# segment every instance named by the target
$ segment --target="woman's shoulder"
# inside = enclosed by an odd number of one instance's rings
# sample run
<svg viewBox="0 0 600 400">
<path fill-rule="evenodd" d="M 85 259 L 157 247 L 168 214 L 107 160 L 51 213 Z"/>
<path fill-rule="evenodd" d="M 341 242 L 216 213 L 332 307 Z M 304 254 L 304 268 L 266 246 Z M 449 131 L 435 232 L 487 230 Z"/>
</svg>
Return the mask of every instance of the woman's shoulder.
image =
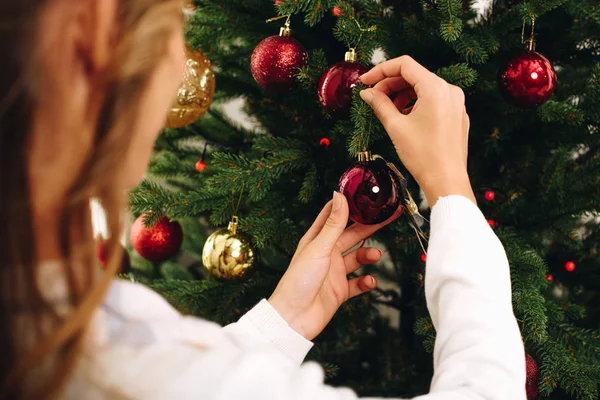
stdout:
<svg viewBox="0 0 600 400">
<path fill-rule="evenodd" d="M 109 312 L 120 315 L 124 318 L 137 321 L 180 317 L 180 315 L 161 295 L 144 285 L 122 279 L 115 279 L 111 285 L 102 304 L 102 308 Z"/>
</svg>

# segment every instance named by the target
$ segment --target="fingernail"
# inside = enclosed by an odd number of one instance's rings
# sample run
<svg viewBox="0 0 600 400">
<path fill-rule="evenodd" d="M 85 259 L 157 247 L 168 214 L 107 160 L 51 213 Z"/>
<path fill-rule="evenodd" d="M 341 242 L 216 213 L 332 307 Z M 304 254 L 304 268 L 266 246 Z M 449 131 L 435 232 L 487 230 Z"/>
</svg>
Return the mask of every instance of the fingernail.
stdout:
<svg viewBox="0 0 600 400">
<path fill-rule="evenodd" d="M 341 203 L 342 199 L 341 198 L 341 194 L 336 191 L 334 191 L 333 194 L 333 204 L 332 211 L 335 211 L 340 209 L 342 204 Z"/>
<path fill-rule="evenodd" d="M 369 90 L 361 90 L 359 93 L 359 94 L 363 100 L 369 104 L 371 104 L 371 103 L 373 99 L 373 93 Z"/>
<path fill-rule="evenodd" d="M 375 249 L 377 250 L 379 254 L 379 258 L 381 258 L 383 255 L 382 251 L 379 249 Z"/>
<path fill-rule="evenodd" d="M 369 287 L 373 288 L 377 287 L 377 282 L 375 278 L 376 277 L 371 276 L 370 275 L 368 280 L 369 282 Z"/>
</svg>

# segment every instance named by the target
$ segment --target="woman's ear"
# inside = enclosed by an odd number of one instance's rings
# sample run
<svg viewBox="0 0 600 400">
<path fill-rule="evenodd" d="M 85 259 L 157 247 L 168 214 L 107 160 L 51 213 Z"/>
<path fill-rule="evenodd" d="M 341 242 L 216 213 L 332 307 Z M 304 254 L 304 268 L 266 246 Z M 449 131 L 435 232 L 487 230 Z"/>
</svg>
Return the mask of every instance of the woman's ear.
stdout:
<svg viewBox="0 0 600 400">
<path fill-rule="evenodd" d="M 114 54 L 114 43 L 117 31 L 116 20 L 118 4 L 118 0 L 82 0 L 79 7 L 77 18 L 77 29 L 78 35 L 77 39 L 78 53 L 83 58 L 89 72 L 94 73 L 103 70 L 110 62 L 111 54 Z"/>
</svg>

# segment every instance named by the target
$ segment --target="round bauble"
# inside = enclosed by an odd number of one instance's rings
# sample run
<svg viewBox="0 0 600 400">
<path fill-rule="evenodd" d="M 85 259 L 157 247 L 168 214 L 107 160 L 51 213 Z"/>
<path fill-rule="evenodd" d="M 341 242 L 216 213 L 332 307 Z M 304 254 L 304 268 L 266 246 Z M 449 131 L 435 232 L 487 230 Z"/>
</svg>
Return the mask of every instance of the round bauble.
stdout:
<svg viewBox="0 0 600 400">
<path fill-rule="evenodd" d="M 202 254 L 202 261 L 204 266 L 211 275 L 218 278 L 229 280 L 237 280 L 246 277 L 253 269 L 255 262 L 255 253 L 251 247 L 249 239 L 243 234 L 237 232 L 237 224 L 230 223 L 229 228 L 218 230 L 209 236 L 204 246 Z"/>
<path fill-rule="evenodd" d="M 299 70 L 308 65 L 308 54 L 306 50 L 299 41 L 285 34 L 280 35 L 273 35 L 261 41 L 254 50 L 251 57 L 251 69 L 253 77 L 260 86 L 271 91 L 285 91 L 290 89 L 295 81 L 295 77 Z"/>
<path fill-rule="evenodd" d="M 360 77 L 370 69 L 356 62 L 342 61 L 331 66 L 322 76 L 318 88 L 318 94 L 319 100 L 324 109 L 331 115 L 337 117 L 347 117 L 349 114 L 349 110 L 352 98 L 352 91 L 356 85 L 360 83 Z"/>
<path fill-rule="evenodd" d="M 552 65 L 549 60 L 539 53 L 534 51 L 524 51 L 509 59 L 507 63 L 499 70 L 497 77 L 497 81 L 499 89 L 504 98 L 510 103 L 521 108 L 534 108 L 539 106 L 546 102 L 553 93 L 556 83 L 556 74 Z"/>
<path fill-rule="evenodd" d="M 396 212 L 401 205 L 401 188 L 398 176 L 381 159 L 370 160 L 370 154 L 348 169 L 341 177 L 339 183 L 339 190 L 347 199 L 349 207 L 350 219 L 355 222 L 363 224 L 376 224 L 386 221 Z"/>
<path fill-rule="evenodd" d="M 186 64 L 182 83 L 177 93 L 177 96 L 167 116 L 166 127 L 174 129 L 189 125 L 195 122 L 199 119 L 206 113 L 210 106 L 214 97 L 215 89 L 215 76 L 211 63 L 202 52 L 194 50 L 186 49 Z"/>
<path fill-rule="evenodd" d="M 538 397 L 539 371 L 537 364 L 532 356 L 526 353 L 526 390 L 527 400 L 536 400 Z"/>
<path fill-rule="evenodd" d="M 152 262 L 158 262 L 166 260 L 172 257 L 178 252 L 183 240 L 183 232 L 180 224 L 175 221 L 171 221 L 166 217 L 161 217 L 153 227 L 147 228 L 143 222 L 145 215 L 142 215 L 135 220 L 131 230 L 131 242 L 133 247 L 140 256 Z"/>
</svg>

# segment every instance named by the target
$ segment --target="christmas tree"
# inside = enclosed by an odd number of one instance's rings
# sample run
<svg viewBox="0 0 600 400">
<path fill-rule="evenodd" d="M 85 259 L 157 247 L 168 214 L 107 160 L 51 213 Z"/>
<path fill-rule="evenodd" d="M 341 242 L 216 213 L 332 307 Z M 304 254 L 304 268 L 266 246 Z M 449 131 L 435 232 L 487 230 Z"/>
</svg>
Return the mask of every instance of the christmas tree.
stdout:
<svg viewBox="0 0 600 400">
<path fill-rule="evenodd" d="M 148 179 L 130 194 L 133 215 L 143 215 L 134 228 L 131 279 L 145 283 L 165 296 L 180 311 L 226 324 L 234 321 L 273 290 L 291 258 L 299 239 L 339 185 L 341 175 L 367 150 L 401 166 L 389 139 L 368 105 L 360 99 L 358 76 L 376 62 L 406 54 L 464 91 L 471 123 L 469 169 L 479 205 L 505 246 L 511 266 L 514 309 L 527 351 L 528 398 L 598 399 L 600 375 L 600 259 L 598 255 L 600 190 L 600 6 L 596 0 L 497 0 L 477 7 L 469 1 L 403 0 L 278 0 L 196 0 L 187 13 L 186 35 L 191 79 L 197 77 L 198 88 L 181 87 L 178 107 L 169 118 L 169 126 L 157 140 Z M 325 366 L 329 384 L 350 386 L 361 395 L 410 397 L 427 392 L 432 372 L 431 353 L 436 336 L 425 306 L 423 283 L 426 257 L 407 213 L 372 239 L 385 248 L 385 260 L 363 268 L 380 278 L 378 290 L 347 302 L 316 341 L 309 357 Z M 355 212 L 355 220 L 373 221 L 386 215 L 390 193 L 383 188 L 373 207 Z M 243 109 L 253 124 L 250 128 L 232 120 L 223 107 L 233 99 L 242 99 Z M 426 218 L 429 211 L 414 181 L 406 174 L 409 189 Z M 387 176 L 393 189 L 402 184 L 394 174 Z M 162 236 L 147 235 L 147 230 L 161 230 Z"/>
</svg>

